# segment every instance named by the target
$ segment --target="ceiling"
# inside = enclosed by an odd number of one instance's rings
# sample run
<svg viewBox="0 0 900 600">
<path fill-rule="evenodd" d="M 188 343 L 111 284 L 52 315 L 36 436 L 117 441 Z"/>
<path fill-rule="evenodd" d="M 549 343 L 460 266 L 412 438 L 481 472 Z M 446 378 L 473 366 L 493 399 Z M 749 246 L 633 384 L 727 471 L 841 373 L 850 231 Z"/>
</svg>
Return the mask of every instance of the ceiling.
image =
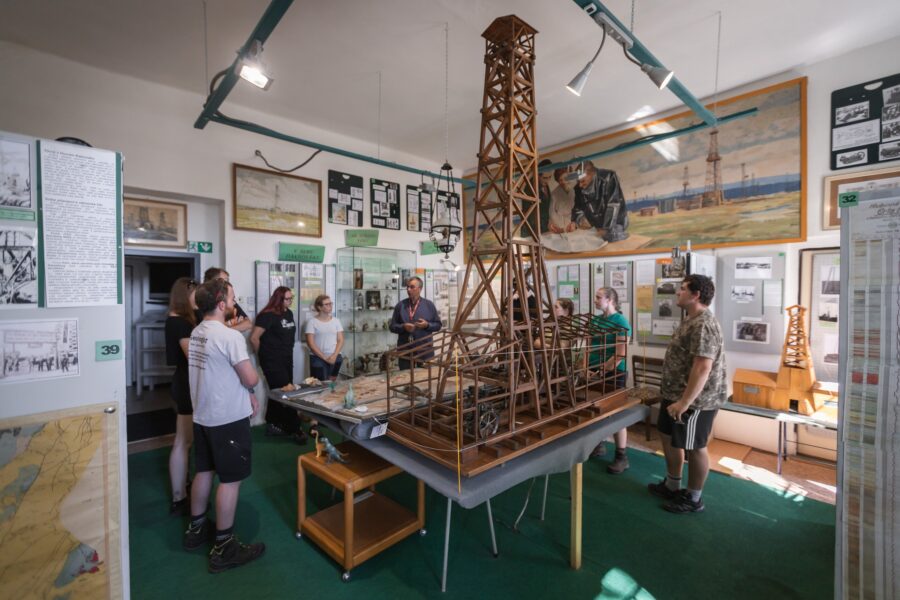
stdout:
<svg viewBox="0 0 900 600">
<path fill-rule="evenodd" d="M 449 158 L 457 167 L 470 168 L 476 163 L 482 98 L 484 41 L 480 35 L 494 18 L 514 13 L 538 30 L 536 67 L 539 147 L 547 147 L 625 122 L 638 111 L 649 115 L 681 104 L 669 91 L 660 91 L 608 40 L 581 98 L 571 95 L 563 87 L 596 51 L 601 29 L 570 0 L 296 0 L 266 44 L 264 58 L 276 81 L 267 93 L 239 83 L 220 109 L 228 115 L 241 116 L 241 105 L 358 138 L 440 162 L 445 158 L 444 119 L 444 26 L 449 23 Z M 723 13 L 718 90 L 724 90 L 898 36 L 900 2 L 889 0 L 773 0 L 635 0 L 634 33 L 698 97 L 711 96 L 716 88 L 717 11 Z M 269 3 L 261 0 L 0 0 L 0 38 L 96 67 L 198 93 L 198 116 L 210 76 L 229 65 Z M 633 2 L 626 0 L 607 0 L 606 5 L 628 26 Z M 379 71 L 381 75 L 381 112 L 379 137 Z"/>
</svg>

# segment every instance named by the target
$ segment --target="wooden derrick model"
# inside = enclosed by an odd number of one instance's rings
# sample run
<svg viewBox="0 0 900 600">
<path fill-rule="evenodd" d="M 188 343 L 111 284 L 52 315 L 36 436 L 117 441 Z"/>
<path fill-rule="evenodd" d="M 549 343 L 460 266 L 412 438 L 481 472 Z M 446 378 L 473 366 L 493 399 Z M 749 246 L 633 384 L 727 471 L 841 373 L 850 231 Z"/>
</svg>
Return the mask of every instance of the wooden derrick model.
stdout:
<svg viewBox="0 0 900 600">
<path fill-rule="evenodd" d="M 834 393 L 821 389 L 817 383 L 808 340 L 805 330 L 805 316 L 807 311 L 805 307 L 794 305 L 786 309 L 789 317 L 789 321 L 782 353 L 779 371 L 775 373 L 746 369 L 737 369 L 734 376 L 733 397 L 735 403 L 758 406 L 786 412 L 796 412 L 806 415 L 814 414 L 828 399 L 836 399 Z"/>
<path fill-rule="evenodd" d="M 474 227 L 454 328 L 397 348 L 392 356 L 418 363 L 410 378 L 398 382 L 396 374 L 388 373 L 389 437 L 469 477 L 637 403 L 615 386 L 615 373 L 603 374 L 596 368 L 589 370 L 586 358 L 592 340 L 622 339 L 625 330 L 596 326 L 587 314 L 559 320 L 554 315 L 538 225 L 539 201 L 535 131 L 534 52 L 535 30 L 516 16 L 498 17 L 486 30 L 485 86 L 474 214 Z M 475 310 L 485 298 L 496 318 L 475 319 Z M 622 352 L 615 361 L 628 359 Z M 591 348 L 603 355 L 605 348 Z M 499 292 L 491 285 L 497 279 Z"/>
</svg>

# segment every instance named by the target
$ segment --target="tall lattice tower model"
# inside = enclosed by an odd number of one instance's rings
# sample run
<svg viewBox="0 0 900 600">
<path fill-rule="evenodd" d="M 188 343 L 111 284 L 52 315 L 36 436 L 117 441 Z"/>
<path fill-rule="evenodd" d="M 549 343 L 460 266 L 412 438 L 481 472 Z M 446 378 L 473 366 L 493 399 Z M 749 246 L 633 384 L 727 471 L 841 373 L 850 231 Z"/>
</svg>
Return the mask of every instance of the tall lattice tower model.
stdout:
<svg viewBox="0 0 900 600">
<path fill-rule="evenodd" d="M 395 376 L 388 372 L 388 408 L 407 407 L 391 416 L 388 436 L 465 475 L 473 475 L 558 437 L 568 434 L 634 402 L 615 380 L 615 374 L 589 373 L 588 361 L 573 361 L 572 348 L 590 346 L 603 356 L 605 344 L 615 351 L 617 360 L 627 360 L 627 346 L 605 341 L 608 335 L 625 340 L 625 331 L 594 323 L 590 314 L 557 319 L 554 313 L 539 229 L 535 225 L 540 200 L 539 196 L 534 71 L 536 30 L 515 15 L 498 18 L 482 33 L 486 41 L 484 88 L 477 179 L 474 195 L 473 233 L 468 248 L 467 268 L 460 287 L 459 307 L 452 331 L 434 333 L 428 347 L 430 356 L 417 360 L 417 344 L 396 349 L 395 356 L 411 359 L 420 366 Z"/>
<path fill-rule="evenodd" d="M 718 130 L 714 128 L 710 132 L 710 138 L 708 155 L 706 159 L 707 167 L 705 187 L 702 202 L 702 206 L 718 206 L 724 204 L 724 197 L 721 172 L 721 158 L 718 148 Z"/>
<path fill-rule="evenodd" d="M 816 379 L 807 335 L 805 329 L 806 308 L 798 305 L 794 305 L 786 308 L 789 318 L 782 354 L 781 363 L 776 379 L 775 401 L 782 410 L 793 410 L 806 414 L 811 414 L 821 405 L 822 400 L 816 396 Z"/>
</svg>

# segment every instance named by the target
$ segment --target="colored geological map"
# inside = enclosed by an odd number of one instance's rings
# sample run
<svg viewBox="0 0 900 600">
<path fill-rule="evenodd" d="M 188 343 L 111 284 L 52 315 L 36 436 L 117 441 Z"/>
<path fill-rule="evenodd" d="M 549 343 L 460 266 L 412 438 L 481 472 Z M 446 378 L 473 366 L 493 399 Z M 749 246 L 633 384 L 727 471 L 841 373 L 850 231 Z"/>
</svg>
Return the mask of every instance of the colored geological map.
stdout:
<svg viewBox="0 0 900 600">
<path fill-rule="evenodd" d="M 109 545 L 107 533 L 107 466 L 103 414 L 49 420 L 39 423 L 0 429 L 0 573 L 0 598 L 48 598 L 72 600 L 79 598 L 104 598 L 110 596 Z"/>
</svg>

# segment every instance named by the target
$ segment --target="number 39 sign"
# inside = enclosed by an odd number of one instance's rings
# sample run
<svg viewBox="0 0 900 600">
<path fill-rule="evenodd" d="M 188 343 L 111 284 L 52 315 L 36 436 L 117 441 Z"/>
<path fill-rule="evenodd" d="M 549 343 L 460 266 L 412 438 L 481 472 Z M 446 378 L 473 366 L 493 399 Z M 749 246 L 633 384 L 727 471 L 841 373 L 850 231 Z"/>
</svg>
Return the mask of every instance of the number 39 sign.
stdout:
<svg viewBox="0 0 900 600">
<path fill-rule="evenodd" d="M 95 342 L 95 360 L 99 362 L 100 361 L 121 360 L 123 356 L 122 340 L 105 340 Z"/>
</svg>

